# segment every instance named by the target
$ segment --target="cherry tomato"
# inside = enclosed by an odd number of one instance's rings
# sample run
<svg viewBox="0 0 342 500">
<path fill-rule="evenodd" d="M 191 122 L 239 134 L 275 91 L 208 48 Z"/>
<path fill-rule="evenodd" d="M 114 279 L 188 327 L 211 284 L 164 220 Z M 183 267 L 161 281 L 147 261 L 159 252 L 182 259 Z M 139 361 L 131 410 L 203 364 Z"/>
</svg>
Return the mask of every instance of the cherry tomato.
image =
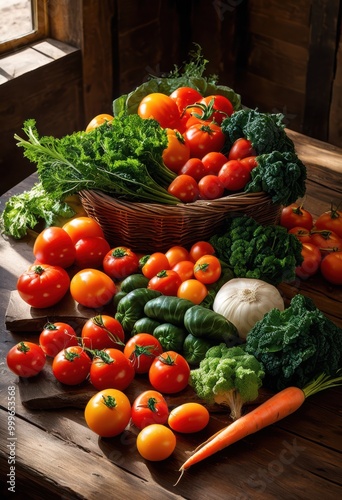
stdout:
<svg viewBox="0 0 342 500">
<path fill-rule="evenodd" d="M 229 160 L 240 160 L 240 159 L 252 156 L 256 156 L 256 152 L 252 145 L 251 141 L 245 138 L 238 138 L 233 144 L 229 152 L 228 157 Z"/>
<path fill-rule="evenodd" d="M 102 437 L 113 437 L 122 433 L 129 423 L 131 416 L 131 405 L 127 396 L 122 391 L 112 388 L 102 390 L 95 394 L 87 403 L 84 414 L 86 423 L 91 430 Z"/>
<path fill-rule="evenodd" d="M 193 402 L 189 402 L 178 406 L 171 411 L 168 418 L 168 424 L 172 430 L 177 432 L 184 433 L 189 433 L 198 432 L 202 430 L 206 427 L 209 422 L 210 416 L 209 411 L 201 404 Z"/>
<path fill-rule="evenodd" d="M 135 273 L 139 270 L 139 259 L 136 253 L 135 253 L 130 249 L 124 246 L 120 246 L 112 249 L 106 254 L 103 260 L 103 268 L 106 274 L 114 280 L 122 280 L 128 276 Z"/>
<path fill-rule="evenodd" d="M 208 153 L 202 158 L 202 162 L 205 168 L 206 174 L 212 174 L 217 175 L 223 164 L 227 162 L 227 158 L 223 153 L 214 151 Z"/>
<path fill-rule="evenodd" d="M 42 371 L 46 362 L 46 356 L 41 347 L 33 342 L 21 341 L 10 349 L 6 357 L 7 365 L 10 370 L 17 375 L 24 378 L 33 377 Z"/>
<path fill-rule="evenodd" d="M 184 136 L 190 147 L 190 156 L 193 157 L 202 158 L 211 151 L 221 151 L 224 145 L 225 139 L 224 134 L 219 126 L 213 123 L 204 124 L 200 123 L 197 123 L 188 128 L 184 133 Z"/>
<path fill-rule="evenodd" d="M 219 278 L 221 274 L 221 264 L 219 260 L 216 256 L 212 255 L 204 255 L 197 260 L 194 266 L 194 277 L 199 281 L 205 284 L 210 284 L 216 282 Z"/>
<path fill-rule="evenodd" d="M 234 108 L 232 104 L 229 99 L 224 96 L 220 95 L 211 95 L 204 98 L 199 102 L 205 104 L 209 108 L 206 114 L 210 120 L 215 121 L 219 126 L 224 119 L 233 114 Z"/>
<path fill-rule="evenodd" d="M 165 254 L 161 252 L 153 252 L 148 258 L 144 264 L 141 270 L 143 275 L 149 279 L 153 278 L 159 271 L 170 269 L 170 265 L 168 260 Z"/>
<path fill-rule="evenodd" d="M 57 355 L 61 350 L 67 347 L 72 346 L 78 345 L 78 340 L 77 335 L 73 327 L 67 323 L 61 322 L 49 322 L 45 324 L 45 325 L 39 336 L 39 344 L 43 351 L 47 356 L 53 357 Z"/>
<path fill-rule="evenodd" d="M 160 392 L 153 390 L 147 390 L 140 394 L 134 401 L 132 405 L 132 413 L 131 417 L 133 423 L 138 429 L 142 429 L 149 425 L 156 423 L 162 425 L 167 423 L 169 412 L 168 405 L 164 397 Z"/>
<path fill-rule="evenodd" d="M 181 281 L 184 281 L 194 277 L 194 262 L 190 260 L 186 260 L 176 263 L 172 269 L 177 272 L 181 279 Z"/>
<path fill-rule="evenodd" d="M 257 156 L 249 156 L 239 159 L 240 163 L 247 167 L 249 170 L 250 171 L 252 170 L 258 165 L 257 160 Z"/>
<path fill-rule="evenodd" d="M 45 264 L 41 264 L 37 265 L 32 265 L 23 273 L 19 277 L 17 283 L 17 290 L 21 298 L 32 307 L 41 308 L 45 308 L 50 307 L 58 303 L 66 294 L 69 288 L 70 280 L 69 276 L 65 269 L 58 266 L 52 266 Z"/>
<path fill-rule="evenodd" d="M 70 285 L 70 292 L 74 300 L 85 307 L 92 308 L 99 308 L 110 302 L 114 296 L 116 291 L 116 287 L 112 279 L 102 271 L 94 269 L 86 268 L 75 274 L 71 280 Z"/>
<path fill-rule="evenodd" d="M 172 172 L 179 173 L 184 164 L 189 160 L 190 156 L 190 149 L 187 143 L 181 133 L 177 130 L 167 129 L 168 145 L 164 150 L 162 154 L 163 162 Z"/>
<path fill-rule="evenodd" d="M 187 299 L 191 301 L 197 305 L 201 303 L 204 300 L 208 293 L 208 290 L 204 283 L 201 282 L 196 279 L 188 279 L 183 281 L 179 287 L 177 293 L 177 297 Z"/>
<path fill-rule="evenodd" d="M 251 175 L 249 169 L 238 160 L 230 160 L 222 166 L 218 174 L 218 177 L 225 189 L 232 191 L 237 191 L 242 190 L 251 179 Z"/>
<path fill-rule="evenodd" d="M 171 247 L 165 254 L 168 260 L 170 267 L 172 268 L 179 262 L 184 260 L 188 260 L 190 258 L 188 250 L 184 247 L 178 245 L 174 245 L 176 246 Z"/>
<path fill-rule="evenodd" d="M 52 367 L 52 371 L 56 379 L 60 382 L 66 385 L 76 385 L 80 384 L 86 380 L 90 372 L 91 360 L 89 356 L 81 346 L 71 346 L 62 350 L 53 358 Z"/>
<path fill-rule="evenodd" d="M 190 87 L 180 87 L 171 93 L 170 98 L 176 102 L 180 116 L 184 112 L 185 108 L 190 105 L 200 101 L 202 99 L 202 95 L 195 89 Z"/>
<path fill-rule="evenodd" d="M 336 252 L 332 252 L 326 255 L 323 259 L 320 266 L 321 272 L 324 278 L 331 283 L 337 285 L 342 285 L 342 254 L 341 250 Z"/>
<path fill-rule="evenodd" d="M 188 175 L 192 177 L 198 182 L 206 173 L 205 167 L 204 166 L 202 162 L 199 158 L 190 158 L 181 168 L 179 171 L 179 174 L 183 174 Z"/>
<path fill-rule="evenodd" d="M 164 295 L 172 296 L 176 296 L 179 287 L 182 281 L 178 274 L 172 270 L 163 270 L 159 272 L 154 277 L 150 279 L 147 288 L 161 292 Z"/>
<path fill-rule="evenodd" d="M 212 255 L 216 252 L 214 248 L 209 242 L 205 241 L 197 241 L 199 242 L 194 243 L 190 249 L 189 253 L 192 261 L 195 262 L 201 257 L 204 255 Z"/>
<path fill-rule="evenodd" d="M 176 445 L 176 438 L 172 430 L 164 425 L 158 424 L 152 424 L 143 428 L 138 434 L 136 443 L 138 451 L 145 460 L 152 461 L 161 461 L 166 459 L 174 452 Z"/>
<path fill-rule="evenodd" d="M 90 349 L 104 349 L 112 347 L 123 350 L 125 337 L 123 328 L 120 322 L 112 316 L 101 314 L 88 319 L 84 324 L 81 331 L 82 342 L 84 346 Z"/>
<path fill-rule="evenodd" d="M 33 254 L 39 263 L 62 267 L 66 268 L 70 266 L 74 263 L 76 255 L 75 247 L 68 233 L 59 227 L 50 227 L 45 229 L 40 233 L 38 235 L 34 243 L 33 250 Z"/>
<path fill-rule="evenodd" d="M 88 236 L 94 237 L 98 236 L 104 238 L 104 233 L 99 223 L 94 219 L 90 217 L 84 216 L 76 217 L 70 220 L 63 225 L 63 228 L 69 235 L 75 246 L 80 238 L 90 237 Z"/>
<path fill-rule="evenodd" d="M 147 373 L 155 357 L 159 355 L 163 352 L 162 346 L 157 338 L 150 334 L 146 333 L 138 333 L 129 339 L 126 343 L 123 353 L 130 361 L 136 373 L 140 374 Z"/>
<path fill-rule="evenodd" d="M 221 198 L 224 193 L 224 187 L 217 175 L 212 174 L 208 174 L 201 178 L 198 185 L 200 196 L 203 199 L 211 200 Z"/>
<path fill-rule="evenodd" d="M 193 202 L 197 200 L 199 196 L 199 190 L 198 185 L 195 179 L 189 175 L 185 174 L 180 174 L 172 181 L 168 188 L 168 192 L 177 198 L 181 201 L 185 203 L 189 203 Z"/>
<path fill-rule="evenodd" d="M 315 226 L 318 230 L 323 229 L 327 229 L 332 231 L 340 237 L 342 237 L 342 211 L 332 208 L 331 210 L 320 215 L 315 222 Z"/>
<path fill-rule="evenodd" d="M 299 226 L 311 230 L 313 226 L 313 218 L 310 212 L 306 210 L 300 205 L 297 203 L 292 203 L 282 209 L 280 219 L 280 225 L 284 227 L 289 230 L 294 227 Z"/>
<path fill-rule="evenodd" d="M 304 260 L 301 265 L 296 267 L 296 275 L 302 279 L 306 279 L 312 276 L 317 273 L 320 267 L 321 261 L 321 253 L 317 246 L 311 243 L 303 243 L 301 252 Z"/>
<path fill-rule="evenodd" d="M 114 118 L 112 115 L 106 114 L 100 114 L 96 116 L 88 123 L 88 124 L 85 130 L 87 132 L 89 132 L 101 125 L 108 122 L 110 123 Z"/>
<path fill-rule="evenodd" d="M 122 351 L 114 348 L 108 348 L 103 350 L 97 350 L 93 358 L 90 368 L 90 382 L 96 389 L 100 390 L 112 388 L 124 391 L 131 383 L 135 375 L 135 371 L 132 364 Z"/>
<path fill-rule="evenodd" d="M 319 230 L 313 229 L 311 232 L 311 242 L 318 247 L 323 255 L 324 255 L 333 251 L 342 251 L 342 238 L 332 231 L 328 230 Z"/>
<path fill-rule="evenodd" d="M 146 119 L 153 118 L 159 123 L 162 128 L 178 129 L 180 124 L 180 114 L 176 102 L 167 95 L 160 93 L 151 93 L 143 98 L 138 107 L 137 113 L 141 118 Z"/>
<path fill-rule="evenodd" d="M 293 234 L 303 243 L 310 243 L 311 239 L 311 235 L 310 230 L 309 230 L 306 228 L 298 226 L 296 226 L 287 231 L 289 232 L 287 233 Z"/>
<path fill-rule="evenodd" d="M 102 237 L 98 236 L 90 236 L 79 239 L 75 245 L 76 254 L 75 261 L 75 266 L 79 268 L 92 268 L 97 269 L 102 267 L 103 260 L 105 256 L 110 250 L 110 246 L 106 239 Z"/>
<path fill-rule="evenodd" d="M 166 351 L 154 359 L 149 370 L 149 380 L 154 389 L 161 392 L 163 394 L 172 394 L 180 392 L 187 387 L 190 374 L 190 366 L 182 355 L 174 351 Z"/>
</svg>

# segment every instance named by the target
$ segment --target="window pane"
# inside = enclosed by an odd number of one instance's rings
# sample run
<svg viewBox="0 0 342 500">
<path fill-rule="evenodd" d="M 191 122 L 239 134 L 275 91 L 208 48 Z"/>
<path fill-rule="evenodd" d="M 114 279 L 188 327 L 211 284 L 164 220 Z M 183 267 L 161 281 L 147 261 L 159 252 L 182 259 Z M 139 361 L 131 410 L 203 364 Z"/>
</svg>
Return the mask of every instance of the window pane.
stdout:
<svg viewBox="0 0 342 500">
<path fill-rule="evenodd" d="M 31 32 L 34 28 L 34 24 L 32 12 L 32 0 L 0 0 L 0 43 L 23 36 Z"/>
</svg>

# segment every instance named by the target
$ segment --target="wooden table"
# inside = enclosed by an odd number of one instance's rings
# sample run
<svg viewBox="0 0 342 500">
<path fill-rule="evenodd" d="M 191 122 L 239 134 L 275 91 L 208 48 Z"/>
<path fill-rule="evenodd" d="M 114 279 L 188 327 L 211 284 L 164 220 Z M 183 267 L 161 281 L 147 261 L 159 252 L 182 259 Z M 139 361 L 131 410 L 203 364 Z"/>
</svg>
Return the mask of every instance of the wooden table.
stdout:
<svg viewBox="0 0 342 500">
<path fill-rule="evenodd" d="M 130 428 L 118 438 L 100 439 L 87 428 L 83 416 L 82 401 L 69 392 L 71 406 L 52 409 L 33 409 L 23 403 L 17 378 L 6 368 L 5 355 L 11 346 L 22 339 L 37 340 L 37 334 L 28 332 L 8 332 L 3 320 L 1 326 L 1 389 L 0 393 L 1 445 L 1 488 L 2 498 L 10 496 L 8 490 L 12 478 L 17 492 L 28 498 L 98 499 L 102 497 L 117 499 L 169 499 L 184 498 L 193 500 L 210 499 L 221 500 L 288 499 L 335 500 L 342 495 L 342 442 L 341 427 L 342 405 L 342 387 L 320 393 L 308 399 L 299 411 L 277 424 L 247 438 L 190 469 L 177 486 L 173 486 L 179 476 L 178 469 L 192 450 L 207 437 L 230 421 L 224 413 L 213 413 L 208 428 L 197 435 L 186 436 L 178 435 L 177 447 L 172 457 L 161 463 L 145 462 L 135 449 L 136 432 Z M 316 216 L 329 208 L 331 202 L 338 203 L 342 201 L 342 150 L 293 132 L 287 131 L 296 143 L 298 153 L 307 166 L 309 176 L 305 206 Z M 32 238 L 28 237 L 20 241 L 4 238 L 0 239 L 1 265 L 0 285 L 1 301 L 1 317 L 4 318 L 10 292 L 15 289 L 17 276 L 32 262 Z M 289 298 L 299 292 L 309 295 L 324 312 L 342 327 L 342 287 L 334 287 L 324 283 L 319 277 L 281 288 L 285 297 Z M 15 439 L 9 435 L 8 429 L 11 394 L 15 394 Z M 34 176 L 1 197 L 2 203 L 11 195 L 31 186 Z M 148 385 L 143 377 L 128 390 L 131 398 Z M 183 395 L 168 398 L 172 406 L 193 393 L 188 391 Z M 11 459 L 16 469 L 11 469 Z"/>
</svg>

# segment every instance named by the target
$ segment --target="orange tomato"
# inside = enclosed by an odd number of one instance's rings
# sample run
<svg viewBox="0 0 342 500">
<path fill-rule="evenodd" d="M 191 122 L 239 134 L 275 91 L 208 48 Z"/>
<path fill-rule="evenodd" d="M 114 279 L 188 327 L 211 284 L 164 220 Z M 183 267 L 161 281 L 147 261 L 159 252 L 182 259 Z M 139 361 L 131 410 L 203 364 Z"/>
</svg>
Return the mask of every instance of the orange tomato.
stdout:
<svg viewBox="0 0 342 500">
<path fill-rule="evenodd" d="M 187 249 L 181 246 L 176 245 L 176 246 L 171 247 L 165 254 L 167 258 L 171 268 L 172 269 L 178 262 L 188 260 L 190 259 L 189 253 Z"/>
<path fill-rule="evenodd" d="M 168 418 L 168 424 L 172 430 L 182 433 L 191 433 L 200 431 L 204 429 L 208 423 L 210 418 L 209 411 L 201 404 L 193 402 L 189 402 L 178 406 L 171 411 Z"/>
<path fill-rule="evenodd" d="M 201 303 L 204 299 L 207 296 L 208 292 L 207 288 L 204 283 L 202 283 L 196 279 L 189 279 L 182 282 L 178 289 L 177 293 L 177 297 L 187 299 L 191 301 L 197 305 Z"/>
<path fill-rule="evenodd" d="M 221 274 L 221 265 L 219 260 L 216 256 L 212 255 L 204 255 L 197 260 L 194 266 L 194 277 L 199 281 L 205 284 L 211 284 L 216 282 L 219 278 Z"/>
<path fill-rule="evenodd" d="M 170 269 L 170 265 L 168 260 L 165 254 L 161 252 L 153 252 L 149 257 L 143 266 L 141 270 L 144 276 L 150 279 L 157 275 L 157 273 L 161 271 Z"/>
<path fill-rule="evenodd" d="M 116 291 L 116 286 L 110 277 L 103 272 L 95 269 L 86 268 L 75 274 L 70 283 L 70 293 L 74 300 L 85 307 L 94 308 L 99 308 L 111 301 Z"/>
<path fill-rule="evenodd" d="M 194 277 L 194 264 L 195 263 L 190 260 L 182 260 L 184 261 L 177 262 L 172 268 L 180 277 L 182 281 L 184 281 Z"/>
<path fill-rule="evenodd" d="M 102 229 L 99 223 L 94 219 L 90 217 L 84 216 L 80 216 L 72 219 L 65 223 L 62 227 L 69 235 L 75 246 L 80 239 L 88 237 L 100 237 L 104 238 L 104 234 Z"/>
<path fill-rule="evenodd" d="M 109 122 L 110 122 L 115 118 L 111 115 L 107 114 L 99 114 L 92 119 L 87 126 L 85 131 L 88 132 L 92 131 L 93 130 L 104 123 Z"/>
</svg>

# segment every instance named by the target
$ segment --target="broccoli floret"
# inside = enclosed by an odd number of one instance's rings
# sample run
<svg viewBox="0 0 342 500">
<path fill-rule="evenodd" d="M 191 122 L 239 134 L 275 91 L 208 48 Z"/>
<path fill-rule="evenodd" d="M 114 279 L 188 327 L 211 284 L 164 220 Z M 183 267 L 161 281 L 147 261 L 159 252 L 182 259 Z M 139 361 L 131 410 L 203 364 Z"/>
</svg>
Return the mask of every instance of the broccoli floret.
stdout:
<svg viewBox="0 0 342 500">
<path fill-rule="evenodd" d="M 302 388 L 316 376 L 323 372 L 332 376 L 342 365 L 342 329 L 339 328 L 318 309 L 310 298 L 297 294 L 292 299 L 289 307 L 283 311 L 274 309 L 267 313 L 249 332 L 246 340 L 245 349 L 249 354 L 253 354 L 263 366 L 265 371 L 264 385 L 273 390 L 279 391 L 292 385 Z"/>
<path fill-rule="evenodd" d="M 199 367 L 191 371 L 190 378 L 190 383 L 199 397 L 209 404 L 215 403 L 229 407 L 231 418 L 235 420 L 241 416 L 243 405 L 256 399 L 264 376 L 264 372 L 262 366 L 253 355 L 246 353 L 243 347 L 233 347 L 229 348 L 222 343 L 212 347 L 206 352 L 205 358 L 200 363 Z"/>
</svg>

